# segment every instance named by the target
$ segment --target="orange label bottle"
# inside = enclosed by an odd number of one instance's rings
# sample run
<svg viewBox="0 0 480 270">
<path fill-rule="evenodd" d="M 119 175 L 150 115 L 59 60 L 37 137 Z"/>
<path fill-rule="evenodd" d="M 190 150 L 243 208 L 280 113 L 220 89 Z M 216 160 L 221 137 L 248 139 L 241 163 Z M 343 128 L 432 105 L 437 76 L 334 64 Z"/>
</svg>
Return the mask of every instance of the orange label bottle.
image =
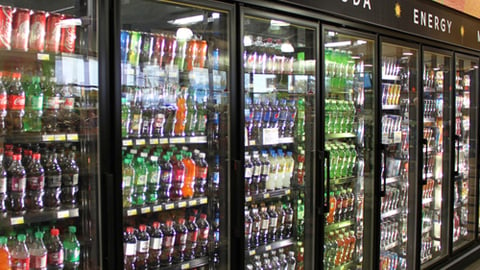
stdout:
<svg viewBox="0 0 480 270">
<path fill-rule="evenodd" d="M 186 169 L 183 189 L 182 187 L 183 196 L 185 199 L 189 199 L 193 198 L 194 194 L 195 175 L 195 171 L 196 167 L 194 160 L 190 157 L 192 157 L 192 153 L 191 152 L 187 152 L 184 156 L 183 160 L 182 160 L 185 165 Z"/>
</svg>

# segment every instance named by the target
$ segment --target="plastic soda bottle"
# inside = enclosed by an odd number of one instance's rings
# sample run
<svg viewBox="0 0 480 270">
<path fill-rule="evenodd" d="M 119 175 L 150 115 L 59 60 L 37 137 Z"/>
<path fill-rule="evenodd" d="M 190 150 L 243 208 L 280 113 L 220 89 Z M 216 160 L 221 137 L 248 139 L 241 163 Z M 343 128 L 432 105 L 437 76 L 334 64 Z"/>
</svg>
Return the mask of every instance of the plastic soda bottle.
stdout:
<svg viewBox="0 0 480 270">
<path fill-rule="evenodd" d="M 3 236 L 1 237 L 0 238 L 0 270 L 10 270 L 11 264 L 11 258 L 9 250 L 7 244 L 7 238 Z"/>
<path fill-rule="evenodd" d="M 177 104 L 176 120 L 175 124 L 174 131 L 175 136 L 181 136 L 181 137 L 185 136 L 185 128 L 187 112 L 186 100 L 185 96 L 186 94 L 185 92 L 186 88 L 182 87 L 177 95 L 176 106 Z"/>
<path fill-rule="evenodd" d="M 126 98 L 122 98 L 121 101 L 121 132 L 122 138 L 127 138 L 129 133 L 131 120 L 131 114 L 130 107 Z"/>
<path fill-rule="evenodd" d="M 251 161 L 250 154 L 249 156 L 246 152 L 245 155 L 245 162 L 244 169 L 245 171 L 244 176 L 245 194 L 247 196 L 251 195 L 250 194 L 250 185 L 252 184 L 253 168 L 253 164 Z"/>
<path fill-rule="evenodd" d="M 258 188 L 259 193 L 264 193 L 268 190 L 272 190 L 272 186 L 271 184 L 274 180 L 275 179 L 270 179 L 269 175 L 270 173 L 270 162 L 268 159 L 268 155 L 265 150 L 262 154 L 261 161 L 262 164 L 261 167 L 260 182 Z"/>
<path fill-rule="evenodd" d="M 25 211 L 25 206 L 26 184 L 26 173 L 24 168 L 21 162 L 21 155 L 14 154 L 13 157 L 13 161 L 8 170 L 7 171 L 7 180 L 8 184 L 7 191 L 9 195 L 9 202 L 10 210 L 15 213 L 21 213 Z"/>
<path fill-rule="evenodd" d="M 64 251 L 62 242 L 60 241 L 59 234 L 59 230 L 56 228 L 52 228 L 50 232 L 51 237 L 49 241 L 48 242 L 47 248 L 48 252 L 47 257 L 47 263 L 48 269 L 63 269 L 64 265 Z"/>
<path fill-rule="evenodd" d="M 135 175 L 133 185 L 133 190 L 132 201 L 133 205 L 135 205 L 140 206 L 145 204 L 146 198 L 147 177 L 148 173 L 147 168 L 145 165 L 143 157 L 137 157 L 137 161 L 135 165 Z"/>
<path fill-rule="evenodd" d="M 176 236 L 176 232 L 173 228 L 173 221 L 171 220 L 167 220 L 165 224 L 165 227 L 163 232 L 164 234 L 164 239 L 162 247 L 161 261 L 161 265 L 164 266 L 171 265 L 173 257 L 172 259 L 174 249 L 174 245 Z"/>
<path fill-rule="evenodd" d="M 173 201 L 177 201 L 183 198 L 183 194 L 182 190 L 184 186 L 185 172 L 185 166 L 183 162 L 182 161 L 182 156 L 181 154 L 177 154 L 175 159 L 173 162 L 172 189 L 171 187 L 170 195 L 170 199 Z"/>
<path fill-rule="evenodd" d="M 79 190 L 78 186 L 79 182 L 79 168 L 75 160 L 75 154 L 73 151 L 69 153 L 68 157 L 61 167 L 62 171 L 62 179 L 61 196 L 61 200 L 62 204 L 68 206 L 72 207 L 77 204 L 77 200 L 76 196 Z"/>
<path fill-rule="evenodd" d="M 3 154 L 0 154 L 0 214 L 6 212 L 7 188 L 7 172 L 3 164 Z"/>
<path fill-rule="evenodd" d="M 277 189 L 281 189 L 285 180 L 287 174 L 286 173 L 286 159 L 285 159 L 283 151 L 280 149 L 276 152 L 278 153 L 277 156 L 278 166 L 277 177 L 275 180 L 275 188 Z"/>
<path fill-rule="evenodd" d="M 40 132 L 42 128 L 42 122 L 41 122 L 43 111 L 43 94 L 42 90 L 40 86 L 40 78 L 36 76 L 32 77 L 32 81 L 28 88 L 26 93 L 25 112 L 25 116 L 23 120 L 24 131 L 31 132 Z"/>
<path fill-rule="evenodd" d="M 12 76 L 13 81 L 9 85 L 7 97 L 7 107 L 6 126 L 8 131 L 13 132 L 23 132 L 23 119 L 25 112 L 25 92 L 21 83 L 21 73 L 14 73 Z"/>
<path fill-rule="evenodd" d="M 171 163 L 170 162 L 170 157 L 167 155 L 163 155 L 160 164 L 161 175 L 160 176 L 160 185 L 159 194 L 160 200 L 165 201 L 169 201 L 170 199 L 170 191 L 172 184 L 172 177 L 173 167 Z"/>
<path fill-rule="evenodd" d="M 150 237 L 147 231 L 146 230 L 146 225 L 142 224 L 140 225 L 139 226 L 139 230 L 137 235 L 136 256 L 137 257 L 135 265 L 135 269 L 139 269 L 146 270 L 148 261 L 150 242 Z"/>
<path fill-rule="evenodd" d="M 123 207 L 125 208 L 130 207 L 132 206 L 133 184 L 133 180 L 135 175 L 135 171 L 133 167 L 132 165 L 131 167 L 131 160 L 126 158 L 123 160 L 122 175 L 122 183 L 123 203 Z"/>
<path fill-rule="evenodd" d="M 65 253 L 65 268 L 68 269 L 76 269 L 79 267 L 80 263 L 80 244 L 76 236 L 76 227 L 74 226 L 69 226 L 68 229 L 69 233 L 63 242 L 64 249 Z"/>
<path fill-rule="evenodd" d="M 57 162 L 57 154 L 53 153 L 48 156 L 48 160 L 44 168 L 45 170 L 45 186 L 44 207 L 51 209 L 55 209 L 60 207 L 61 184 L 62 172 L 61 168 Z"/>
<path fill-rule="evenodd" d="M 17 237 L 17 242 L 16 246 L 12 249 L 11 254 L 11 261 L 12 269 L 24 270 L 28 270 L 30 266 L 30 254 L 25 243 L 26 239 L 26 235 L 20 233 Z"/>
<path fill-rule="evenodd" d="M 6 130 L 6 125 L 7 107 L 7 91 L 3 80 L 4 76 L 2 72 L 0 72 L 0 134 L 5 134 Z"/>
<path fill-rule="evenodd" d="M 186 152 L 183 159 L 183 163 L 185 164 L 185 178 L 184 185 L 182 189 L 183 195 L 184 198 L 189 199 L 193 197 L 194 195 L 195 178 L 196 170 L 196 166 L 195 162 L 192 158 L 192 153 L 190 152 Z"/>
<path fill-rule="evenodd" d="M 202 213 L 197 221 L 197 225 L 199 229 L 198 241 L 197 252 L 196 252 L 198 256 L 206 256 L 207 252 L 208 245 L 209 229 L 210 228 L 209 224 L 207 220 L 207 215 Z"/>
<path fill-rule="evenodd" d="M 205 196 L 207 180 L 208 170 L 208 164 L 206 160 L 205 161 L 206 155 L 205 153 L 200 153 L 199 156 L 198 160 L 196 161 L 195 168 L 196 169 L 195 174 L 195 185 L 194 187 L 195 191 L 194 196 L 199 197 Z"/>
<path fill-rule="evenodd" d="M 60 94 L 55 85 L 55 79 L 51 78 L 49 82 L 45 81 L 44 84 L 44 114 L 42 118 L 42 131 L 49 133 L 53 133 L 58 131 L 58 120 L 61 100 L 60 99 Z"/>
<path fill-rule="evenodd" d="M 33 155 L 32 163 L 27 168 L 27 186 L 26 205 L 28 210 L 39 210 L 43 209 L 43 201 L 45 180 L 44 177 L 44 169 L 40 162 L 41 156 L 38 152 Z"/>
<path fill-rule="evenodd" d="M 135 235 L 134 234 L 134 228 L 132 227 L 127 227 L 126 229 L 126 233 L 124 237 L 123 245 L 124 261 L 124 270 L 134 270 L 135 268 L 136 256 L 137 244 L 137 240 Z"/>
<path fill-rule="evenodd" d="M 187 227 L 185 225 L 185 219 L 183 218 L 179 218 L 178 222 L 176 223 L 174 227 L 176 234 L 173 257 L 173 262 L 178 263 L 183 262 L 185 259 L 185 252 L 187 243 L 188 231 Z"/>
<path fill-rule="evenodd" d="M 285 159 L 286 160 L 285 175 L 282 185 L 283 188 L 287 188 L 290 187 L 291 183 L 291 180 L 293 176 L 294 166 L 295 168 L 295 162 L 292 156 L 292 152 L 291 151 L 287 151 Z"/>
<path fill-rule="evenodd" d="M 186 102 L 187 110 L 187 114 L 185 128 L 185 132 L 187 136 L 194 136 L 195 134 L 195 127 L 197 119 L 196 95 L 194 86 L 190 86 L 188 89 L 188 94 Z"/>
<path fill-rule="evenodd" d="M 154 204 L 158 202 L 158 194 L 160 178 L 160 173 L 161 173 L 159 164 L 158 163 L 158 155 L 154 155 L 150 157 L 150 160 L 147 165 L 148 171 L 147 186 L 147 190 L 146 194 L 147 198 L 147 203 L 152 204 Z"/>
<path fill-rule="evenodd" d="M 157 269 L 160 267 L 161 263 L 160 258 L 162 250 L 163 237 L 164 237 L 163 233 L 160 228 L 160 223 L 158 222 L 153 222 L 152 227 L 152 229 L 150 233 L 150 243 L 148 261 L 148 268 L 151 269 Z"/>
<path fill-rule="evenodd" d="M 43 232 L 39 231 L 35 232 L 35 239 L 34 241 L 29 248 L 30 256 L 30 269 L 41 270 L 46 270 L 47 268 L 47 250 L 43 241 Z"/>
<path fill-rule="evenodd" d="M 267 183 L 267 190 L 274 190 L 276 187 L 276 183 L 278 175 L 278 161 L 276 157 L 278 155 L 273 151 L 271 151 L 269 157 L 270 164 L 269 173 L 269 177 Z"/>
</svg>

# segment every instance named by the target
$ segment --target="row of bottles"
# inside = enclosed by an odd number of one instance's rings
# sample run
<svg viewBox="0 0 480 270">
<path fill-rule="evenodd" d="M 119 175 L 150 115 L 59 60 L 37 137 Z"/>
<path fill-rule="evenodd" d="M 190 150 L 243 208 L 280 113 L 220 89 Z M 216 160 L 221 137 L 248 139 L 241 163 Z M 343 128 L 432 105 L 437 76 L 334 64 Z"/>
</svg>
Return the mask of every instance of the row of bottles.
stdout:
<svg viewBox="0 0 480 270">
<path fill-rule="evenodd" d="M 333 179 L 349 177 L 355 176 L 354 175 L 357 159 L 357 151 L 355 145 L 337 141 L 333 143 L 327 143 L 325 146 L 326 150 L 330 152 L 330 177 Z"/>
<path fill-rule="evenodd" d="M 283 249 L 279 249 L 277 250 L 273 250 L 269 252 L 263 253 L 262 256 L 256 255 L 252 257 L 250 263 L 246 265 L 246 270 L 263 270 L 267 269 L 278 270 L 284 270 L 297 269 L 297 261 L 295 257 L 295 251 L 289 251 L 287 252 Z"/>
<path fill-rule="evenodd" d="M 45 207 L 47 210 L 58 209 L 62 206 L 67 207 L 74 207 L 77 203 L 77 197 L 79 181 L 79 169 L 75 159 L 75 151 L 71 150 L 66 153 L 64 148 L 60 147 L 56 150 L 52 148 L 48 150 L 44 148 L 40 149 L 37 147 L 31 149 L 25 148 L 22 156 L 22 148 L 7 144 L 5 148 L 4 154 L 0 154 L 0 211 L 4 212 L 7 210 L 13 214 L 21 214 L 27 211 L 35 212 L 42 211 Z"/>
<path fill-rule="evenodd" d="M 403 269 L 407 269 L 407 263 L 406 258 L 394 252 L 386 251 L 388 252 L 382 252 L 380 256 L 380 270 Z"/>
<path fill-rule="evenodd" d="M 382 86 L 382 105 L 399 105 L 400 103 L 401 85 L 399 84 L 383 83 Z"/>
<path fill-rule="evenodd" d="M 293 227 L 294 211 L 290 202 L 286 201 L 285 202 L 277 201 L 269 204 L 261 203 L 260 206 L 253 204 L 245 208 L 245 243 L 247 248 L 253 248 L 280 240 L 292 237 L 293 231 Z"/>
<path fill-rule="evenodd" d="M 261 155 L 260 155 L 259 151 L 252 151 L 251 154 L 247 152 L 245 154 L 245 174 L 244 178 L 245 182 L 245 192 L 246 196 L 264 193 L 267 191 L 272 191 L 276 189 L 288 188 L 290 187 L 294 171 L 295 161 L 292 156 L 292 152 L 288 151 L 284 152 L 282 148 L 277 150 L 271 149 L 269 153 L 267 150 L 262 150 Z"/>
<path fill-rule="evenodd" d="M 327 48 L 325 50 L 325 83 L 327 88 L 333 90 L 337 90 L 344 91 L 347 87 L 351 86 L 354 78 L 357 66 L 355 64 L 352 57 L 352 52 L 343 50 Z"/>
<path fill-rule="evenodd" d="M 354 231 L 349 231 L 345 229 L 339 230 L 328 232 L 328 236 L 325 240 L 324 249 L 324 255 L 325 261 L 324 263 L 325 269 L 334 269 L 343 265 L 351 263 L 355 257 L 354 255 L 356 250 L 356 242 L 357 240 Z"/>
<path fill-rule="evenodd" d="M 402 188 L 391 186 L 387 186 L 386 192 L 385 196 L 382 197 L 381 212 L 382 213 L 386 213 L 390 211 L 394 211 L 404 207 L 406 207 L 407 203 L 407 191 L 406 187 L 402 187 Z"/>
<path fill-rule="evenodd" d="M 326 215 L 327 224 L 331 224 L 353 219 L 355 216 L 355 195 L 350 187 L 346 188 L 339 186 L 338 190 L 332 190 L 329 195 L 329 211 Z"/>
<path fill-rule="evenodd" d="M 57 228 L 52 228 L 46 235 L 44 231 L 37 230 L 34 234 L 32 229 L 27 229 L 27 234 L 18 234 L 11 232 L 9 237 L 0 237 L 0 265 L 2 269 L 32 269 L 78 269 L 80 262 L 80 252 L 81 246 L 76 236 L 77 228 L 69 225 L 68 230 L 62 238 L 60 238 L 60 230 Z"/>
<path fill-rule="evenodd" d="M 278 138 L 299 136 L 302 131 L 298 129 L 304 124 L 296 120 L 304 119 L 305 104 L 303 99 L 295 100 L 280 99 L 267 97 L 262 98 L 258 97 L 251 99 L 247 97 L 245 107 L 245 123 L 246 135 L 249 140 L 260 140 L 263 129 L 270 128 L 274 128 L 278 129 Z M 297 122 L 297 130 L 295 127 Z"/>
<path fill-rule="evenodd" d="M 35 76 L 28 78 L 19 73 L 14 73 L 7 77 L 7 72 L 0 72 L 0 133 L 37 132 L 53 133 L 64 132 L 78 132 L 79 120 L 79 116 L 75 109 L 75 99 L 73 86 L 57 86 L 55 83 L 55 78 L 48 78 Z"/>
<path fill-rule="evenodd" d="M 329 99 L 325 99 L 325 130 L 326 134 L 350 133 L 354 133 L 356 110 L 355 105 L 353 101 Z"/>
<path fill-rule="evenodd" d="M 191 214 L 188 219 L 180 218 L 176 221 L 169 219 L 162 223 L 156 221 L 150 226 L 143 224 L 139 225 L 138 230 L 132 227 L 127 227 L 124 236 L 124 269 L 156 269 L 161 266 L 171 265 L 173 263 L 179 263 L 208 255 L 209 234 L 210 224 L 208 223 L 206 214 L 200 214 L 198 220 L 196 214 Z"/>
<path fill-rule="evenodd" d="M 212 188 L 212 192 L 218 190 L 219 184 L 219 160 L 217 156 L 215 165 L 210 171 L 206 158 L 206 154 L 197 149 L 191 151 L 185 146 L 179 149 L 175 146 L 165 147 L 157 147 L 133 148 L 124 153 L 123 166 L 123 179 L 122 183 L 124 207 L 137 206 L 141 206 L 147 204 L 155 204 L 160 202 L 177 201 L 183 199 L 190 199 L 194 197 L 201 197 L 207 195 L 207 184 Z"/>
</svg>

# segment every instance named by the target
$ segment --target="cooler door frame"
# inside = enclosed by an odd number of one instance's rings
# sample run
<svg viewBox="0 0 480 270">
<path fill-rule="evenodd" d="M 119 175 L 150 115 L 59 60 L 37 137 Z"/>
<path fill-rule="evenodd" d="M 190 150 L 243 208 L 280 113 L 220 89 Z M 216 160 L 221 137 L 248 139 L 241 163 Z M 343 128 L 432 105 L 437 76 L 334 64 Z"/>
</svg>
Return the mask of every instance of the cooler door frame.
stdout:
<svg viewBox="0 0 480 270">
<path fill-rule="evenodd" d="M 409 151 L 411 154 L 413 148 L 414 154 L 413 158 L 417 159 L 417 165 L 414 169 L 409 166 L 408 193 L 407 207 L 408 211 L 407 222 L 407 244 L 407 253 L 406 257 L 407 261 L 407 269 L 417 269 L 420 264 L 420 259 L 418 251 L 421 247 L 421 239 L 417 239 L 418 224 L 418 220 L 421 216 L 421 209 L 418 213 L 416 196 L 419 192 L 421 194 L 422 189 L 417 183 L 423 169 L 418 165 L 421 160 L 421 155 L 418 149 L 418 144 L 410 140 L 409 145 Z M 419 74 L 422 52 L 420 42 L 405 41 L 385 36 L 380 36 L 378 47 L 378 66 L 382 67 L 382 44 L 387 43 L 392 45 L 405 47 L 417 50 L 416 65 L 416 78 L 414 81 L 410 80 L 413 84 L 409 89 L 416 88 L 416 97 L 418 103 L 423 102 L 423 98 L 418 89 L 421 89 Z M 375 196 L 375 202 L 378 206 L 375 216 L 376 220 L 375 232 L 381 232 L 380 226 L 381 222 L 381 215 L 380 211 L 381 203 L 381 196 Z M 381 165 L 378 161 L 374 166 L 378 171 L 378 176 L 375 189 L 379 192 L 375 194 L 380 194 L 383 187 L 383 179 L 381 179 Z M 378 75 L 377 90 L 377 103 L 380 110 L 379 114 L 381 114 L 381 87 L 382 79 L 381 68 Z M 376 244 L 375 249 L 376 268 L 380 266 L 380 234 L 375 235 Z M 385 150 L 381 142 L 377 140 L 376 145 L 378 150 L 376 153 L 376 160 L 381 160 L 381 153 Z M 414 114 L 417 119 L 409 120 L 419 122 L 422 116 L 420 111 L 419 106 L 415 106 L 415 112 L 409 112 L 410 115 Z M 410 132 L 415 132 L 415 134 L 410 133 L 410 138 L 419 138 L 423 138 L 423 132 L 418 128 L 414 131 L 410 130 Z M 377 131 L 381 139 L 381 119 L 379 116 Z M 413 164 L 409 160 L 409 165 Z M 409 108 L 412 109 L 412 103 Z"/>
</svg>

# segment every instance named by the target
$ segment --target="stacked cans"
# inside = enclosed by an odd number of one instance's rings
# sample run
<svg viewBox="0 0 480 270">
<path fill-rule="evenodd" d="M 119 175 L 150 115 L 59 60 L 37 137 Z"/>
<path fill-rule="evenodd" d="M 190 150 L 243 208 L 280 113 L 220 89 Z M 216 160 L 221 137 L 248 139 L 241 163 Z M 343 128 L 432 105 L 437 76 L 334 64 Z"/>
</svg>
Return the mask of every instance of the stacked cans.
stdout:
<svg viewBox="0 0 480 270">
<path fill-rule="evenodd" d="M 76 34 L 76 30 L 75 26 L 71 26 L 61 27 L 60 22 L 67 17 L 62 14 L 50 13 L 43 11 L 37 11 L 6 6 L 0 6 L 0 41 L 0 49 L 13 50 L 57 53 L 61 52 L 70 53 L 74 53 L 75 49 Z"/>
<path fill-rule="evenodd" d="M 173 35 L 158 34 L 121 30 L 121 57 L 122 63 L 128 63 L 134 66 L 138 66 L 139 64 L 146 65 L 171 66 L 176 65 L 179 70 L 190 71 L 195 67 L 204 68 L 206 64 L 208 46 L 206 41 L 198 39 L 182 40 L 177 38 Z"/>
</svg>

